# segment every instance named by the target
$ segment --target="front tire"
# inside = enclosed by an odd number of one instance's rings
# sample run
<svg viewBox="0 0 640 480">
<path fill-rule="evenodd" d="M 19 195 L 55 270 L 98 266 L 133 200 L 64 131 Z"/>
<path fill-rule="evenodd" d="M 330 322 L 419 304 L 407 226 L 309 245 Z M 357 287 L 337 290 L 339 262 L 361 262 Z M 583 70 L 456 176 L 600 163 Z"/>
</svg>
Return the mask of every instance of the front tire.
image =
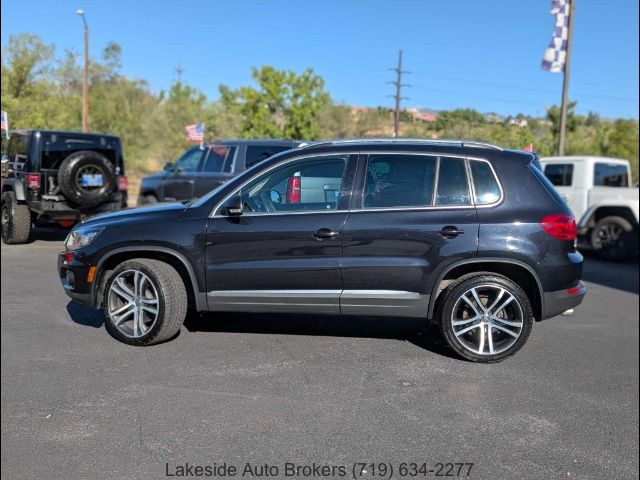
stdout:
<svg viewBox="0 0 640 480">
<path fill-rule="evenodd" d="M 14 192 L 8 191 L 1 195 L 2 213 L 1 212 L 2 233 L 2 239 L 5 244 L 20 244 L 27 243 L 31 232 L 32 220 L 28 205 L 18 203 Z"/>
<path fill-rule="evenodd" d="M 186 316 L 188 303 L 186 288 L 180 275 L 175 268 L 164 262 L 151 259 L 136 259 L 122 262 L 110 275 L 104 291 L 103 307 L 106 317 L 106 327 L 110 334 L 119 340 L 130 345 L 142 346 L 160 343 L 169 339 L 177 334 Z"/>
<path fill-rule="evenodd" d="M 477 274 L 455 282 L 446 289 L 439 305 L 438 314 L 443 336 L 451 348 L 460 356 L 470 361 L 484 363 L 493 363 L 501 361 L 515 354 L 524 345 L 530 334 L 534 318 L 530 302 L 527 296 L 519 286 L 507 278 L 496 274 Z"/>
</svg>

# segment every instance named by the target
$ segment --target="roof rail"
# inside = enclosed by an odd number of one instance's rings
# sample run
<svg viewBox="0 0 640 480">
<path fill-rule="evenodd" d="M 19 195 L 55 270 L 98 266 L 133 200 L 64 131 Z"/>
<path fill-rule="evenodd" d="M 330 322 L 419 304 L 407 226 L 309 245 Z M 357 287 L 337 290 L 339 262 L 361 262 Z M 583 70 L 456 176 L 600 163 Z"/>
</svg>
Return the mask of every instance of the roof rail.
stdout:
<svg viewBox="0 0 640 480">
<path fill-rule="evenodd" d="M 328 141 L 311 142 L 300 145 L 300 149 L 323 146 L 333 146 L 353 144 L 364 143 L 392 143 L 396 144 L 409 143 L 416 143 L 430 145 L 443 145 L 463 147 L 484 148 L 490 148 L 502 151 L 501 147 L 491 144 L 482 142 L 458 140 L 444 139 L 405 138 L 357 138 L 353 139 L 343 139 Z"/>
</svg>

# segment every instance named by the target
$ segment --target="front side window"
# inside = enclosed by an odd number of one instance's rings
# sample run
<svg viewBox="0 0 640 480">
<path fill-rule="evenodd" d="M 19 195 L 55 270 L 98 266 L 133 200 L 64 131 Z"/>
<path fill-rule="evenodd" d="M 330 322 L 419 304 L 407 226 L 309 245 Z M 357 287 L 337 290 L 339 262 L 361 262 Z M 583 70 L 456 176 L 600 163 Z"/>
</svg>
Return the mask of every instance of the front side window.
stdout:
<svg viewBox="0 0 640 480">
<path fill-rule="evenodd" d="M 497 202 L 500 198 L 500 187 L 491 166 L 487 162 L 472 160 L 470 163 L 475 195 L 475 203 L 478 205 L 488 205 Z"/>
<path fill-rule="evenodd" d="M 437 158 L 423 155 L 371 155 L 368 162 L 364 189 L 363 208 L 405 207 L 420 206 L 431 206 L 433 202 L 434 187 Z"/>
<path fill-rule="evenodd" d="M 179 159 L 176 163 L 176 170 L 183 173 L 188 173 L 197 172 L 199 164 L 203 154 L 203 150 L 198 147 L 190 150 Z"/>
<path fill-rule="evenodd" d="M 464 160 L 457 158 L 448 158 L 444 157 L 440 159 L 436 200 L 436 206 L 462 206 L 471 204 L 471 199 Z"/>
<path fill-rule="evenodd" d="M 225 172 L 232 172 L 233 160 L 235 152 L 235 147 L 231 147 L 226 145 L 210 145 L 207 150 L 207 155 L 204 166 L 203 171 L 216 173 Z"/>
<path fill-rule="evenodd" d="M 545 176 L 549 179 L 554 186 L 572 186 L 573 168 L 573 164 L 547 164 L 544 168 L 544 172 Z"/>
<path fill-rule="evenodd" d="M 621 187 L 628 187 L 628 174 L 627 167 L 624 165 L 609 164 L 601 163 L 596 163 L 594 169 L 594 186 Z"/>
<path fill-rule="evenodd" d="M 278 167 L 259 176 L 240 190 L 245 212 L 250 213 L 282 213 L 306 211 L 329 211 L 337 209 L 339 194 L 347 161 L 347 157 L 324 157 L 295 161 Z"/>
</svg>

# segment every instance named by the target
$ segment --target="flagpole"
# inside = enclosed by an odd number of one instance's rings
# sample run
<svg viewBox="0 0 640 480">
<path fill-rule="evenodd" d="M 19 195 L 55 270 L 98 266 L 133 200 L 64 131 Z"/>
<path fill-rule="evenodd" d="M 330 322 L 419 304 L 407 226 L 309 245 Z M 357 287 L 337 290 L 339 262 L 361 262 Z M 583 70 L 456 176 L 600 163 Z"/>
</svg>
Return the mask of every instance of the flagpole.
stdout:
<svg viewBox="0 0 640 480">
<path fill-rule="evenodd" d="M 558 155 L 563 156 L 565 151 L 568 105 L 568 95 L 570 71 L 570 66 L 572 43 L 573 23 L 575 3 L 576 0 L 570 0 L 568 24 L 566 54 L 563 72 L 563 79 L 562 96 L 559 131 L 558 146 Z"/>
</svg>

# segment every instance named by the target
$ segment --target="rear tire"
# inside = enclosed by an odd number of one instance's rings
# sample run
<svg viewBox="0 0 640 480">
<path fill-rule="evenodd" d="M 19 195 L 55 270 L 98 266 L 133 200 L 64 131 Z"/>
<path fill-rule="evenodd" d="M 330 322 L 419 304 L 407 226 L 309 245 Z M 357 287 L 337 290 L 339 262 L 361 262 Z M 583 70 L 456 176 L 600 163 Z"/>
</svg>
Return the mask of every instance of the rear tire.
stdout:
<svg viewBox="0 0 640 480">
<path fill-rule="evenodd" d="M 18 244 L 27 243 L 30 236 L 32 223 L 30 211 L 28 205 L 18 203 L 14 192 L 8 191 L 1 195 L 2 211 L 2 239 L 5 244 Z"/>
<path fill-rule="evenodd" d="M 611 261 L 621 261 L 627 259 L 637 251 L 638 247 L 638 237 L 634 233 L 634 228 L 628 220 L 622 217 L 616 216 L 609 216 L 599 220 L 591 232 L 590 239 L 592 248 L 600 258 Z"/>
<path fill-rule="evenodd" d="M 137 346 L 142 346 L 160 343 L 173 337 L 178 333 L 187 313 L 188 301 L 186 289 L 181 276 L 171 265 L 157 260 L 141 258 L 124 262 L 114 269 L 106 283 L 104 291 L 103 306 L 106 318 L 105 325 L 110 334 L 124 343 Z"/>
<path fill-rule="evenodd" d="M 519 286 L 507 278 L 496 274 L 477 274 L 454 282 L 445 291 L 439 304 L 437 316 L 443 336 L 451 348 L 460 356 L 470 361 L 482 363 L 493 363 L 501 361 L 515 354 L 524 345 L 530 334 L 534 319 L 530 302 L 527 296 Z"/>
</svg>

